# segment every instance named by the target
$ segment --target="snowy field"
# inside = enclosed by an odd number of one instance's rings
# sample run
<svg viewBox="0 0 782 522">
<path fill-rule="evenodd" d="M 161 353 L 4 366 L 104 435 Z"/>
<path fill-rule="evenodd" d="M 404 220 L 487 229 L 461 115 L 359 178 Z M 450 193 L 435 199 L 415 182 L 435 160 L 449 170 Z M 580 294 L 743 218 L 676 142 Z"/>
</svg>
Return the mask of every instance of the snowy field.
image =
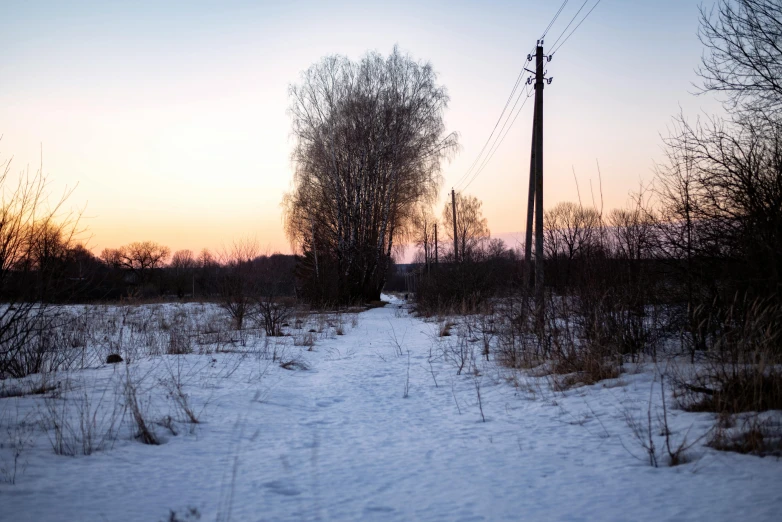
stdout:
<svg viewBox="0 0 782 522">
<path fill-rule="evenodd" d="M 230 332 L 218 308 L 207 305 L 159 305 L 143 319 L 161 326 L 147 331 L 119 308 L 100 317 L 114 333 L 101 338 L 100 327 L 86 333 L 92 369 L 57 373 L 42 384 L 40 376 L 1 383 L 0 414 L 0 519 L 12 521 L 307 520 L 479 521 L 522 520 L 782 520 L 782 461 L 716 451 L 703 445 L 702 435 L 714 424 L 713 414 L 667 409 L 672 441 L 694 441 L 682 466 L 654 468 L 631 426 L 659 425 L 661 393 L 652 367 L 629 368 L 619 379 L 554 393 L 547 379 L 502 368 L 471 350 L 462 371 L 457 336 L 439 337 L 440 324 L 410 317 L 402 303 L 388 296 L 389 306 L 342 316 L 311 315 L 291 321 L 286 338 L 266 338 L 259 334 Z M 159 445 L 142 444 L 128 396 Z M 100 364 L 112 350 L 123 354 L 130 364 Z M 192 355 L 163 354 L 183 342 Z M 46 393 L 20 396 L 12 391 L 44 387 Z M 656 431 L 651 437 L 657 448 L 664 448 L 664 435 Z"/>
</svg>

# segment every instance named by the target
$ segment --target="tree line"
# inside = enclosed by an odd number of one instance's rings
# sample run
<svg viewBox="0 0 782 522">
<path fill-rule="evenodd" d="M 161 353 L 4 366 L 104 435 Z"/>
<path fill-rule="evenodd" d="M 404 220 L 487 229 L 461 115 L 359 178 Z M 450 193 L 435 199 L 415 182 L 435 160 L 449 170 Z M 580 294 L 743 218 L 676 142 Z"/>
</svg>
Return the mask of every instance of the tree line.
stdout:
<svg viewBox="0 0 782 522">
<path fill-rule="evenodd" d="M 66 195 L 54 205 L 50 203 L 46 190 L 47 180 L 40 170 L 34 174 L 24 174 L 15 180 L 11 175 L 11 160 L 6 160 L 0 166 L 0 184 L 4 199 L 0 208 L 0 300 L 11 305 L 3 308 L 0 324 L 10 321 L 12 312 L 29 307 L 39 307 L 44 303 L 94 302 L 141 298 L 218 298 L 226 293 L 227 281 L 240 273 L 247 287 L 260 286 L 264 280 L 274 281 L 276 293 L 280 295 L 296 295 L 293 277 L 294 256 L 278 254 L 264 254 L 254 240 L 237 241 L 217 253 L 204 249 L 198 255 L 187 249 L 173 252 L 166 246 L 152 241 L 133 242 L 118 248 L 106 248 L 97 256 L 76 239 L 84 233 L 79 224 L 79 216 L 62 210 Z"/>
</svg>

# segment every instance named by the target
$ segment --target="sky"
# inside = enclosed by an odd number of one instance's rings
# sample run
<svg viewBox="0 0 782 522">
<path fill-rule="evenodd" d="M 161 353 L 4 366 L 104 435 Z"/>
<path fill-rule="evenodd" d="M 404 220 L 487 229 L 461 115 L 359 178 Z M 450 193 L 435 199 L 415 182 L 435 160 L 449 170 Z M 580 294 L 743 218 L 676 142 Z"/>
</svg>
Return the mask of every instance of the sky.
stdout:
<svg viewBox="0 0 782 522">
<path fill-rule="evenodd" d="M 242 238 L 255 238 L 266 252 L 291 251 L 283 230 L 281 199 L 293 187 L 288 89 L 305 69 L 326 55 L 341 54 L 357 60 L 370 49 L 387 55 L 395 44 L 415 58 L 431 62 L 452 98 L 445 119 L 448 130 L 460 133 L 460 152 L 444 166 L 439 216 L 449 191 L 469 169 L 492 131 L 525 60 L 560 5 L 561 1 L 304 1 L 149 2 L 4 0 L 0 5 L 0 162 L 11 159 L 13 173 L 38 169 L 41 155 L 53 198 L 72 188 L 66 207 L 82 214 L 83 239 L 94 252 L 136 241 L 154 240 L 173 249 L 219 250 Z M 712 98 L 694 95 L 702 47 L 697 37 L 698 0 L 603 0 L 545 67 L 554 81 L 544 89 L 544 209 L 566 200 L 600 200 L 598 161 L 602 180 L 602 206 L 607 209 L 625 205 L 630 191 L 651 180 L 655 164 L 664 160 L 661 137 L 680 110 L 689 117 L 719 112 L 719 104 Z M 465 191 L 481 199 L 492 235 L 510 240 L 524 228 L 528 184 L 532 107 L 531 101 L 523 109 L 496 154 Z M 543 42 L 546 54 L 583 2 L 570 0 Z M 582 15 L 595 3 L 589 0 Z"/>
</svg>

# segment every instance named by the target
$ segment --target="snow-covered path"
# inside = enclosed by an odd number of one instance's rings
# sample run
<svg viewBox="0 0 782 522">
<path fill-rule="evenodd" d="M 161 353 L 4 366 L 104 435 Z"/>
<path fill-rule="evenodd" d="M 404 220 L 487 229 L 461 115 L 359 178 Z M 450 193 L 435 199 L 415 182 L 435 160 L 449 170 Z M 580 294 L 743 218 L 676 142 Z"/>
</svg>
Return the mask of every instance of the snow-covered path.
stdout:
<svg viewBox="0 0 782 522">
<path fill-rule="evenodd" d="M 186 507 L 196 507 L 204 520 L 490 520 L 778 520 L 782 511 L 782 462 L 700 449 L 694 462 L 674 468 L 654 468 L 632 457 L 625 448 L 636 450 L 620 411 L 621 405 L 648 398 L 651 375 L 625 377 L 623 386 L 582 388 L 566 396 L 538 391 L 534 398 L 507 383 L 501 370 L 488 365 L 478 379 L 486 422 L 482 422 L 477 400 L 475 376 L 456 375 L 456 368 L 439 358 L 429 365 L 429 354 L 438 355 L 437 326 L 402 314 L 396 304 L 362 313 L 357 327 L 300 355 L 310 370 L 293 372 L 271 366 L 261 385 L 249 385 L 254 369 L 242 367 L 220 387 L 195 435 L 180 435 L 155 448 L 130 441 L 89 457 L 37 456 L 18 485 L 0 487 L 0 520 L 163 520 L 172 508 L 183 518 Z M 683 431 L 694 422 L 708 424 L 708 417 L 682 413 L 687 419 Z M 398 357 L 394 336 L 405 352 Z M 409 395 L 404 397 L 409 368 Z"/>
</svg>

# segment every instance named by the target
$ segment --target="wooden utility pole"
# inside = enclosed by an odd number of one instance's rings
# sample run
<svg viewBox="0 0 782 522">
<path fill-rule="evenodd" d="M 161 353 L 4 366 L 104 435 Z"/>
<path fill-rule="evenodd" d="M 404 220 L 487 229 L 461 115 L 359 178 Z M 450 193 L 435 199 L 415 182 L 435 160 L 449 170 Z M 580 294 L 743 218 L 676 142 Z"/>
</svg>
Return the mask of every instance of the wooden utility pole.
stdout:
<svg viewBox="0 0 782 522">
<path fill-rule="evenodd" d="M 459 259 L 458 254 L 458 237 L 457 230 L 456 211 L 455 192 L 452 188 L 452 205 L 453 223 L 454 245 L 454 262 L 458 262 Z"/>
<path fill-rule="evenodd" d="M 525 268 L 524 273 L 530 288 L 534 287 L 535 281 L 532 270 L 532 252 L 535 202 L 535 188 L 536 184 L 535 171 L 536 165 L 535 160 L 536 156 L 535 139 L 535 122 L 537 118 L 535 113 L 533 117 L 533 125 L 530 168 L 528 204 L 525 234 Z"/>
<path fill-rule="evenodd" d="M 535 279 L 536 299 L 538 307 L 539 317 L 543 314 L 544 281 L 543 224 L 543 100 L 544 78 L 544 58 L 542 45 L 538 45 L 536 52 L 535 110 L 536 124 L 535 154 L 536 172 L 535 203 L 536 210 L 535 223 L 535 232 L 536 236 L 535 247 L 536 262 L 535 267 Z"/>
<path fill-rule="evenodd" d="M 535 263 L 534 282 L 538 319 L 538 326 L 542 328 L 545 315 L 544 300 L 543 201 L 543 91 L 545 83 L 551 83 L 551 78 L 545 79 L 544 62 L 551 59 L 543 54 L 543 40 L 539 40 L 536 47 L 534 79 L 535 99 L 533 122 L 532 143 L 526 236 L 525 253 L 526 266 L 531 280 L 532 225 L 534 209 L 535 247 Z"/>
<path fill-rule="evenodd" d="M 434 231 L 435 261 L 435 265 L 439 265 L 438 250 L 438 240 L 437 227 L 437 223 L 434 223 Z"/>
</svg>

